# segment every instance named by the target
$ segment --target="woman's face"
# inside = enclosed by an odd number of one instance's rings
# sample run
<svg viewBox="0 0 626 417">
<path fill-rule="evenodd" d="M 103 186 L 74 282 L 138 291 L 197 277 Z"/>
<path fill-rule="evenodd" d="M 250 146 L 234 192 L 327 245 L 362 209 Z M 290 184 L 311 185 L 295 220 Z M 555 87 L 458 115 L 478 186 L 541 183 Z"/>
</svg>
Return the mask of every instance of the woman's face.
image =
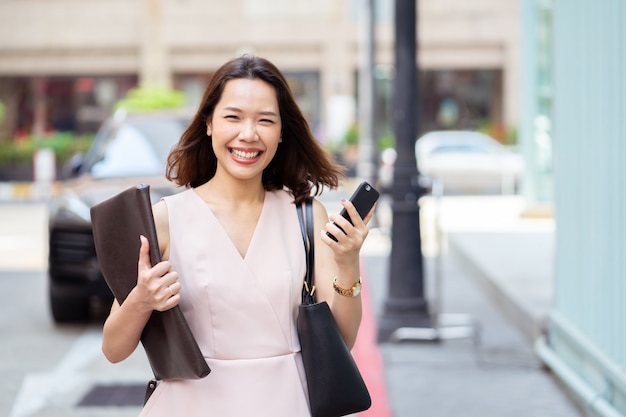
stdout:
<svg viewBox="0 0 626 417">
<path fill-rule="evenodd" d="M 207 122 L 207 134 L 212 137 L 212 146 L 218 161 L 216 175 L 226 174 L 238 179 L 246 180 L 261 177 L 264 169 L 269 165 L 275 154 L 281 138 L 281 121 L 279 107 L 275 90 L 270 84 L 258 79 L 233 79 L 226 83 L 220 99 L 216 105 L 212 116 Z"/>
</svg>

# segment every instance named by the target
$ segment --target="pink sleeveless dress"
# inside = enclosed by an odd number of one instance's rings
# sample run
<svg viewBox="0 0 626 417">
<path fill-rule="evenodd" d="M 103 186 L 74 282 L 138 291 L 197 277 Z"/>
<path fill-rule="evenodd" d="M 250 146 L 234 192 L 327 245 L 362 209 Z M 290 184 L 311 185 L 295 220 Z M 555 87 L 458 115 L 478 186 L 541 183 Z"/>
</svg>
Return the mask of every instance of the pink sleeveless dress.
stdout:
<svg viewBox="0 0 626 417">
<path fill-rule="evenodd" d="M 195 380 L 170 380 L 161 382 L 139 416 L 228 417 L 291 417 L 310 416 L 299 343 L 295 323 L 305 269 L 305 253 L 296 212 L 291 195 L 285 191 L 266 192 L 264 205 L 245 258 L 241 256 L 227 234 L 210 209 L 194 190 L 190 189 L 165 198 L 169 213 L 170 235 L 170 261 L 179 275 L 182 286 L 180 306 L 212 371 L 206 378 Z"/>
</svg>

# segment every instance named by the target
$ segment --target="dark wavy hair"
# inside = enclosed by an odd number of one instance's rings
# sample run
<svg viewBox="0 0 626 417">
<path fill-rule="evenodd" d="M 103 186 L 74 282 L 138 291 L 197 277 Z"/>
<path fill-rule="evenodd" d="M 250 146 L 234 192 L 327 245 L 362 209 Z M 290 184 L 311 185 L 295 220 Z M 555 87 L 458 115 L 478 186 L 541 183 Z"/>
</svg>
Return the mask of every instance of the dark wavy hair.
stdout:
<svg viewBox="0 0 626 417">
<path fill-rule="evenodd" d="M 173 148 L 168 156 L 166 177 L 180 186 L 196 187 L 207 182 L 215 175 L 217 167 L 217 159 L 211 144 L 211 138 L 206 135 L 206 123 L 211 117 L 228 81 L 236 79 L 259 79 L 275 87 L 282 125 L 282 140 L 273 159 L 263 172 L 262 182 L 266 191 L 287 188 L 292 192 L 295 202 L 301 202 L 314 191 L 314 195 L 319 195 L 325 186 L 331 189 L 338 187 L 339 178 L 343 176 L 343 168 L 335 163 L 315 139 L 307 122 L 298 106 L 284 77 L 274 64 L 266 59 L 249 55 L 245 55 L 229 61 L 217 70 L 211 79 L 204 93 L 202 102 L 195 116 L 177 144 Z"/>
</svg>

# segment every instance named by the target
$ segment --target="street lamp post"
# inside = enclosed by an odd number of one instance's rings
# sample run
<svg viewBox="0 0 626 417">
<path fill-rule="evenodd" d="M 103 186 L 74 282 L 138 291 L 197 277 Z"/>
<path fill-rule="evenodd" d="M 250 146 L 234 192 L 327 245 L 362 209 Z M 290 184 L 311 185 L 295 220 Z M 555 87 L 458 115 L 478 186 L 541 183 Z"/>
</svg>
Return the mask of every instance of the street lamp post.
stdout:
<svg viewBox="0 0 626 417">
<path fill-rule="evenodd" d="M 392 208 L 393 218 L 391 234 L 392 242 L 389 270 L 388 291 L 378 329 L 378 339 L 386 342 L 396 329 L 407 327 L 432 327 L 432 322 L 429 314 L 424 287 L 423 258 L 421 243 L 418 200 L 424 191 L 419 183 L 414 148 L 418 128 L 418 93 L 416 49 L 417 49 L 416 32 L 417 0 L 395 0 L 395 64 L 396 72 L 393 84 L 393 122 L 396 142 L 397 158 L 394 169 L 392 191 Z"/>
</svg>

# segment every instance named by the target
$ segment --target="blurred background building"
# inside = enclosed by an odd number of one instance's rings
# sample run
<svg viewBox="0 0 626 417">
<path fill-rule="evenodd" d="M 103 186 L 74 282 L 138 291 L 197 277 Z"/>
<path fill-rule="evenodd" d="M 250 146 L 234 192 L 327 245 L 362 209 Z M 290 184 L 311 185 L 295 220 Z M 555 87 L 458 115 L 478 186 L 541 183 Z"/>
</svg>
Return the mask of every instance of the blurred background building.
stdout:
<svg viewBox="0 0 626 417">
<path fill-rule="evenodd" d="M 184 91 L 190 106 L 195 105 L 213 71 L 230 58 L 248 52 L 269 58 L 284 71 L 316 134 L 324 142 L 342 141 L 356 122 L 359 70 L 364 55 L 363 12 L 367 0 L 241 0 L 227 1 L 185 0 L 93 0 L 88 2 L 73 0 L 0 1 L 0 98 L 7 110 L 0 131 L 0 136 L 47 131 L 93 132 L 110 112 L 112 104 L 137 85 L 162 85 Z M 419 58 L 421 85 L 420 109 L 422 116 L 421 131 L 456 127 L 487 130 L 500 141 L 513 140 L 518 124 L 518 86 L 520 14 L 518 0 L 483 0 L 479 2 L 460 2 L 453 0 L 421 0 L 418 5 Z M 374 1 L 375 31 L 375 137 L 387 136 L 391 130 L 390 121 L 391 79 L 393 75 L 393 0 Z"/>
</svg>

